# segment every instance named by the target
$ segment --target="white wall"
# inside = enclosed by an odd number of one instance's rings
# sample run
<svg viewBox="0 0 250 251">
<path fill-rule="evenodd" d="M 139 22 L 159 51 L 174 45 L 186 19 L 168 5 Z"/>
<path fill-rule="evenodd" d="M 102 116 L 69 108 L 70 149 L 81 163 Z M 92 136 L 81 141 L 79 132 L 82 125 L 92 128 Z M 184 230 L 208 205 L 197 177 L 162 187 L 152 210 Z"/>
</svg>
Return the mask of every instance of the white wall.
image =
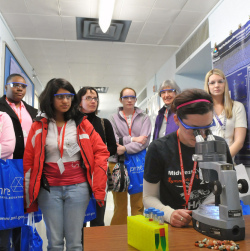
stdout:
<svg viewBox="0 0 250 251">
<path fill-rule="evenodd" d="M 214 47 L 214 43 L 218 44 L 224 40 L 225 38 L 229 36 L 231 29 L 233 32 L 238 29 L 239 24 L 243 25 L 249 20 L 250 10 L 250 0 L 237 0 L 239 1 L 231 0 L 225 0 L 221 2 L 221 4 L 213 11 L 212 11 L 209 17 L 209 31 L 211 42 L 212 47 Z"/>
<path fill-rule="evenodd" d="M 173 55 L 158 71 L 154 77 L 147 83 L 147 97 L 149 97 L 149 98 L 155 94 L 153 91 L 153 86 L 156 85 L 156 91 L 157 93 L 158 89 L 162 82 L 168 79 L 174 79 L 175 81 L 176 63 L 175 55 Z"/>
<path fill-rule="evenodd" d="M 4 95 L 3 94 L 4 73 L 4 49 L 3 43 L 6 42 L 8 46 L 13 53 L 17 60 L 20 64 L 26 73 L 34 83 L 35 87 L 35 89 L 39 94 L 42 90 L 42 86 L 39 80 L 35 78 L 34 80 L 32 77 L 33 73 L 32 70 L 33 68 L 29 63 L 20 48 L 17 42 L 15 41 L 13 36 L 8 27 L 1 14 L 0 15 L 0 84 L 0 96 Z"/>
</svg>

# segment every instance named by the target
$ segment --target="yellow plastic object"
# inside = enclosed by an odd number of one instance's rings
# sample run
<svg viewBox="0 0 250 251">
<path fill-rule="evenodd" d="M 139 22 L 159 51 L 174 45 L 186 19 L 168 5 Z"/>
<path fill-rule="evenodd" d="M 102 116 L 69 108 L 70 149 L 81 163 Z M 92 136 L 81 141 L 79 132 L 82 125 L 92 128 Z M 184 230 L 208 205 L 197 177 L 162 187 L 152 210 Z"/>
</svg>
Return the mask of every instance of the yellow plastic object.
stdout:
<svg viewBox="0 0 250 251">
<path fill-rule="evenodd" d="M 128 216 L 127 219 L 128 244 L 132 246 L 141 251 L 167 251 L 169 250 L 168 243 L 168 224 L 160 225 L 157 223 L 148 220 L 148 219 L 141 215 L 136 215 L 138 216 Z M 162 244 L 164 248 L 164 242 L 163 237 L 159 237 L 160 241 L 159 240 L 158 250 L 156 247 L 156 235 L 160 233 L 160 229 L 163 229 L 161 228 L 165 229 L 165 243 L 166 249 L 162 249 Z"/>
</svg>

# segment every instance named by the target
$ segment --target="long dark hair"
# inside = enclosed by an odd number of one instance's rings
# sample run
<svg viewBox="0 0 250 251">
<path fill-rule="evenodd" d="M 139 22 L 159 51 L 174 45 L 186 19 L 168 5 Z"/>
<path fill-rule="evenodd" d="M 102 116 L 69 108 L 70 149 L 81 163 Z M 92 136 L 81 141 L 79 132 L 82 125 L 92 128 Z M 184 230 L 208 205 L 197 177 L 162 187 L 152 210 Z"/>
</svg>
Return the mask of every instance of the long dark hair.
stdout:
<svg viewBox="0 0 250 251">
<path fill-rule="evenodd" d="M 201 114 L 199 115 L 205 114 L 211 111 L 213 111 L 213 100 L 211 96 L 208 93 L 201 89 L 187 89 L 175 97 L 174 101 L 173 101 L 171 109 L 175 113 L 182 119 L 186 119 L 186 115 L 191 114 Z M 183 106 L 178 109 L 176 108 L 180 105 L 191 101 L 198 100 L 200 99 L 204 99 L 210 101 L 208 102 L 199 102 L 190 104 Z"/>
<path fill-rule="evenodd" d="M 73 87 L 67 80 L 60 78 L 52 78 L 47 84 L 45 88 L 39 97 L 40 109 L 40 111 L 45 113 L 49 119 L 55 118 L 55 110 L 53 104 L 54 96 L 60 88 L 64 89 L 70 92 L 71 93 L 75 94 L 73 100 L 72 100 L 70 109 L 66 112 L 64 113 L 64 117 L 65 121 L 75 118 L 76 114 L 77 104 L 78 103 L 77 98 L 75 91 Z"/>
<path fill-rule="evenodd" d="M 88 90 L 91 92 L 95 92 L 97 96 L 98 100 L 97 103 L 97 107 L 95 113 L 96 114 L 98 113 L 99 101 L 99 96 L 97 91 L 94 87 L 88 86 L 84 86 L 86 87 L 82 87 L 78 92 L 77 95 L 78 101 L 78 105 L 76 106 L 79 106 L 81 102 L 82 97 L 86 94 Z"/>
</svg>

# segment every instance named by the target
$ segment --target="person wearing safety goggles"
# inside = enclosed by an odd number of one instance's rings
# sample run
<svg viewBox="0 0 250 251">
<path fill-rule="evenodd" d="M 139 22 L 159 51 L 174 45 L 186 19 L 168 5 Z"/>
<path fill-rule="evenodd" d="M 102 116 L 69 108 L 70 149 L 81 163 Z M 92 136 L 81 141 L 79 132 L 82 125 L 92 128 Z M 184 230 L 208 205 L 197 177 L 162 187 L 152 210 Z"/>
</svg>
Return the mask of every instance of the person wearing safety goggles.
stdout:
<svg viewBox="0 0 250 251">
<path fill-rule="evenodd" d="M 90 196 L 92 191 L 99 205 L 103 206 L 106 198 L 107 170 L 107 161 L 109 153 L 99 134 L 94 129 L 84 114 L 80 113 L 77 108 L 78 102 L 74 88 L 67 80 L 60 78 L 54 78 L 49 81 L 39 98 L 40 108 L 41 113 L 32 125 L 25 150 L 23 163 L 24 167 L 24 198 L 25 210 L 27 213 L 37 211 L 38 205 L 43 213 L 43 218 L 45 223 L 48 242 L 48 250 L 64 250 L 64 244 L 66 241 L 66 250 L 72 250 L 79 251 L 83 249 L 81 240 L 83 223 Z"/>
<path fill-rule="evenodd" d="M 26 90 L 27 86 L 26 82 L 23 76 L 19 74 L 12 74 L 7 77 L 6 81 L 5 88 L 6 95 L 3 95 L 0 99 L 0 111 L 5 112 L 9 115 L 12 121 L 15 134 L 15 148 L 13 154 L 13 159 L 23 159 L 24 150 L 26 145 L 27 138 L 33 121 L 37 114 L 37 109 L 34 108 L 26 103 L 23 99 L 26 94 Z M 21 227 L 12 229 L 12 240 L 15 250 L 20 250 Z"/>
<path fill-rule="evenodd" d="M 195 152 L 195 147 L 196 141 L 194 133 L 198 130 L 206 141 L 206 131 L 214 125 L 213 114 L 213 101 L 210 95 L 203 90 L 199 89 L 189 89 L 184 91 L 175 97 L 172 107 L 174 114 L 175 123 L 180 127 L 177 131 L 159 139 L 153 141 L 150 145 L 146 154 L 143 187 L 143 203 L 146 208 L 151 207 L 164 211 L 164 220 L 173 226 L 178 227 L 188 226 L 192 218 L 192 210 L 198 208 L 201 203 L 210 203 L 214 199 L 209 188 L 209 184 L 200 179 L 198 164 L 192 160 L 192 156 Z M 232 159 L 227 144 L 227 163 L 232 163 Z M 216 140 L 225 140 L 215 136 Z"/>
<path fill-rule="evenodd" d="M 172 132 L 177 131 L 178 127 L 174 121 L 174 114 L 171 110 L 171 105 L 176 95 L 181 94 L 181 90 L 174 80 L 165 80 L 161 85 L 159 89 L 158 93 L 164 103 L 164 105 L 158 112 L 158 114 L 156 118 L 154 131 L 153 136 L 153 140 L 160 138 Z"/>
<path fill-rule="evenodd" d="M 116 163 L 118 162 L 118 156 L 120 160 L 120 162 L 125 152 L 129 154 L 135 154 L 140 152 L 148 147 L 152 128 L 149 116 L 142 110 L 135 106 L 136 100 L 136 93 L 134 89 L 129 87 L 126 87 L 121 90 L 119 100 L 122 106 L 118 108 L 117 112 L 110 117 L 110 121 L 113 127 L 114 132 L 117 144 L 117 154 L 113 157 L 109 158 L 110 162 L 110 171 L 112 172 Z M 128 216 L 127 203 L 128 191 L 122 192 L 113 192 L 114 208 L 114 214 L 111 221 L 111 225 L 127 224 L 127 214 Z M 143 215 L 144 209 L 142 199 L 142 192 L 138 192 L 130 195 L 131 215 Z"/>
<path fill-rule="evenodd" d="M 222 71 L 218 69 L 211 69 L 206 75 L 204 88 L 206 92 L 210 94 L 213 100 L 214 106 L 214 114 L 215 126 L 212 127 L 211 130 L 214 135 L 224 138 L 229 146 L 230 152 L 233 158 L 242 148 L 244 144 L 245 139 L 247 130 L 247 123 L 246 112 L 243 104 L 240 102 L 232 100 L 230 96 L 228 84 L 226 77 Z"/>
</svg>

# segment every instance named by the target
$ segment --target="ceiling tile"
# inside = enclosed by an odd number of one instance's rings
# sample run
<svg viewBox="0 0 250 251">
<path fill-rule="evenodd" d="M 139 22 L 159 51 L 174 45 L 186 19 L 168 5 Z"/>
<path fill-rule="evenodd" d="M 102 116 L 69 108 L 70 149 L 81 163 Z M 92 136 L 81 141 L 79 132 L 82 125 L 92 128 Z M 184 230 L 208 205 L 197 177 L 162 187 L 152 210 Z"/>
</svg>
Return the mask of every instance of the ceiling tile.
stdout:
<svg viewBox="0 0 250 251">
<path fill-rule="evenodd" d="M 140 7 L 134 8 L 134 6 L 131 6 L 125 5 L 122 9 L 120 16 L 120 19 L 127 20 L 140 21 L 145 22 L 149 15 L 151 10 L 151 8 L 147 7 Z"/>
<path fill-rule="evenodd" d="M 76 1 L 70 1 L 60 0 L 59 4 L 60 4 L 61 15 L 64 16 L 70 16 L 77 17 L 75 16 L 82 17 L 90 17 L 91 11 L 91 1 L 80 1 L 82 0 Z"/>
<path fill-rule="evenodd" d="M 158 44 L 161 40 L 168 29 L 170 25 L 171 24 L 159 23 L 146 23 L 144 27 L 143 28 L 138 40 L 137 39 L 137 43 L 142 44 Z"/>
<path fill-rule="evenodd" d="M 177 10 L 181 10 L 188 0 L 157 0 L 156 5 L 155 3 L 155 8 L 174 9 Z"/>
<path fill-rule="evenodd" d="M 18 0 L 20 1 L 14 0 L 0 0 L 0 9 L 2 14 L 13 13 L 17 13 L 21 14 L 22 13 L 26 14 L 28 11 L 26 7 L 25 2 L 24 0 Z"/>
<path fill-rule="evenodd" d="M 23 38 L 36 38 L 38 37 L 36 31 L 35 27 L 25 27 L 25 29 L 21 29 L 20 27 L 11 27 L 11 30 L 13 34 L 16 38 L 16 39 Z"/>
<path fill-rule="evenodd" d="M 207 12 L 207 13 L 221 0 L 211 0 L 207 1 L 201 0 L 188 0 L 188 1 L 184 7 L 183 10 L 190 11 Z"/>
<path fill-rule="evenodd" d="M 32 22 L 36 28 L 37 29 L 45 29 L 49 30 L 58 29 L 62 29 L 62 25 L 60 16 L 54 16 L 36 15 L 30 15 L 30 20 L 31 18 Z"/>
<path fill-rule="evenodd" d="M 185 25 L 187 24 L 192 25 L 196 25 L 196 26 L 201 22 L 205 15 L 205 13 L 203 12 L 197 12 L 185 11 L 181 11 L 177 17 L 174 22 L 174 24 L 181 25 Z"/>
<path fill-rule="evenodd" d="M 136 43 L 137 40 L 140 34 L 144 24 L 144 22 L 132 22 L 130 27 L 129 30 L 126 40 L 126 43 Z"/>
<path fill-rule="evenodd" d="M 38 61 L 41 57 L 42 60 L 44 57 L 43 51 L 42 49 L 41 42 L 37 40 L 24 40 L 20 39 L 22 40 L 17 40 L 18 43 L 20 47 L 24 54 L 30 58 L 39 58 Z"/>
<path fill-rule="evenodd" d="M 165 35 L 160 44 L 164 45 L 176 45 L 180 46 L 190 34 L 194 29 L 195 27 L 191 25 L 181 25 L 173 24 Z"/>
<path fill-rule="evenodd" d="M 58 2 L 57 0 L 25 0 L 29 13 L 36 14 L 54 15 L 59 15 Z"/>
<path fill-rule="evenodd" d="M 153 9 L 148 19 L 147 18 L 147 22 L 162 23 L 172 23 L 176 17 L 177 17 L 180 12 L 180 10 L 162 9 Z"/>
<path fill-rule="evenodd" d="M 25 14 L 3 14 L 4 18 L 10 28 L 15 27 L 25 28 L 26 27 L 30 27 L 31 24 L 32 26 L 32 23 L 29 15 Z"/>
<path fill-rule="evenodd" d="M 149 8 L 153 7 L 155 0 L 135 0 L 137 1 L 133 0 L 126 0 L 124 1 L 126 5 L 137 6 L 138 6 L 151 7 Z"/>
</svg>

